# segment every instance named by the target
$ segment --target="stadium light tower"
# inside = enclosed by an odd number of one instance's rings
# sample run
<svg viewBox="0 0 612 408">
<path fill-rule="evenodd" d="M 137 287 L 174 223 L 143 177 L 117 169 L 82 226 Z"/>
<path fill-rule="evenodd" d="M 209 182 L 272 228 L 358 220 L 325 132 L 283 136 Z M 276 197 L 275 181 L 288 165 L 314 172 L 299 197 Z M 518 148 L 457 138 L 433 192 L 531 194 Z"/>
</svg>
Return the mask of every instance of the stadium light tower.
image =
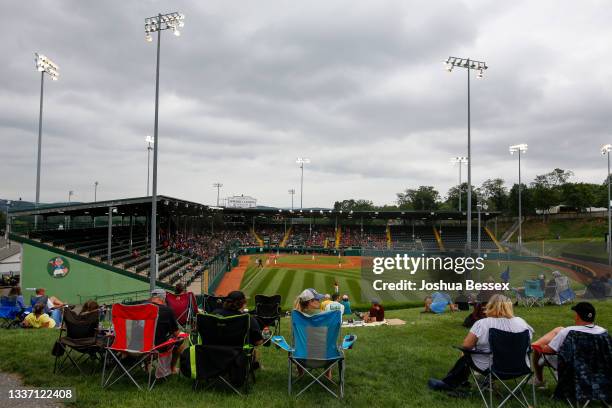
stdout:
<svg viewBox="0 0 612 408">
<path fill-rule="evenodd" d="M 458 209 L 461 214 L 462 208 L 462 199 L 461 201 L 462 195 L 462 165 L 468 161 L 466 157 L 462 157 L 458 156 L 458 157 L 451 158 L 451 162 L 454 166 L 454 164 L 458 164 L 459 174 L 459 204 Z"/>
<path fill-rule="evenodd" d="M 468 253 L 471 252 L 471 225 L 472 207 L 471 202 L 472 196 L 471 173 L 471 136 L 470 87 L 470 83 L 471 71 L 474 70 L 478 71 L 477 78 L 482 78 L 485 70 L 489 68 L 488 67 L 485 62 L 472 60 L 468 58 L 460 58 L 449 56 L 445 62 L 446 68 L 450 73 L 456 67 L 465 68 L 467 72 L 467 157 L 467 167 L 468 171 L 467 180 L 468 185 L 467 198 L 467 244 L 466 249 Z"/>
<path fill-rule="evenodd" d="M 611 203 L 610 170 L 610 152 L 612 149 L 612 144 L 607 144 L 601 147 L 601 151 L 602 155 L 607 155 L 607 173 L 608 195 L 608 201 L 607 205 L 608 213 L 608 237 L 606 246 L 608 255 L 608 262 L 609 266 L 612 266 L 612 248 L 611 244 L 612 238 L 612 224 Z"/>
<path fill-rule="evenodd" d="M 74 195 L 74 191 L 72 190 L 71 189 L 68 193 L 68 202 L 70 205 L 71 201 L 71 197 Z"/>
<path fill-rule="evenodd" d="M 147 142 L 147 184 L 146 182 L 147 186 L 146 193 L 147 191 L 147 197 L 149 196 L 150 186 L 150 154 L 152 149 L 153 151 L 154 140 L 151 136 L 147 135 L 145 139 L 145 142 Z"/>
<path fill-rule="evenodd" d="M 521 193 L 522 189 L 521 182 L 521 155 L 525 153 L 528 148 L 528 144 L 520 144 L 516 145 L 513 145 L 509 147 L 510 154 L 518 153 L 518 173 L 519 177 L 518 190 L 518 212 L 519 228 L 518 243 L 519 253 L 522 248 L 522 206 Z"/>
<path fill-rule="evenodd" d="M 97 190 L 99 183 L 100 182 L 96 181 L 94 183 L 94 202 L 97 202 Z"/>
<path fill-rule="evenodd" d="M 151 32 L 157 32 L 156 76 L 155 96 L 154 135 L 153 157 L 153 172 L 152 193 L 151 202 L 152 206 L 151 211 L 151 224 L 150 263 L 150 274 L 149 278 L 151 290 L 155 289 L 157 273 L 156 244 L 157 232 L 156 228 L 157 206 L 157 168 L 158 146 L 158 122 L 159 100 L 159 79 L 160 57 L 160 48 L 161 32 L 165 30 L 171 29 L 176 37 L 180 35 L 179 28 L 184 27 L 184 15 L 178 12 L 174 12 L 164 15 L 160 14 L 145 19 L 145 39 L 148 43 L 152 41 Z"/>
<path fill-rule="evenodd" d="M 35 53 L 35 62 L 37 71 L 41 73 L 40 103 L 39 114 L 38 150 L 37 153 L 37 170 L 36 185 L 35 206 L 38 207 L 40 200 L 40 185 L 41 163 L 42 133 L 43 94 L 44 90 L 44 78 L 45 74 L 49 75 L 52 80 L 55 81 L 59 79 L 59 67 L 47 57 L 39 53 Z M 37 227 L 38 215 L 34 216 L 35 226 L 35 230 Z"/>
<path fill-rule="evenodd" d="M 294 201 L 295 189 L 291 188 L 293 189 L 289 189 L 288 191 L 291 196 L 291 210 L 295 209 L 294 208 Z"/>
<path fill-rule="evenodd" d="M 300 209 L 303 209 L 303 180 L 304 168 L 304 164 L 309 164 L 311 159 L 302 157 L 298 157 L 296 161 L 297 164 L 300 164 L 301 172 L 300 193 Z"/>
<path fill-rule="evenodd" d="M 223 184 L 219 182 L 217 182 L 213 184 L 214 189 L 215 188 L 217 188 L 217 202 L 216 206 L 219 207 L 220 192 L 220 188 L 223 187 Z"/>
</svg>

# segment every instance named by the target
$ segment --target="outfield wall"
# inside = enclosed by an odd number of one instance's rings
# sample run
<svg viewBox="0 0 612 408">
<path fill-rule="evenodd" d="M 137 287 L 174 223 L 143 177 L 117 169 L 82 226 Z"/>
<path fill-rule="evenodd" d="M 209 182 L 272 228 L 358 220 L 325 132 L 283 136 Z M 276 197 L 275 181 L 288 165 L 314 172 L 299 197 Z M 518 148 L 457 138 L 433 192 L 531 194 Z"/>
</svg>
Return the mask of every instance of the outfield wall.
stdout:
<svg viewBox="0 0 612 408">
<path fill-rule="evenodd" d="M 26 301 L 34 294 L 35 288 L 42 287 L 46 289 L 48 295 L 53 295 L 65 302 L 73 304 L 79 303 L 80 299 L 84 300 L 95 295 L 100 296 L 116 293 L 148 290 L 149 285 L 146 281 L 130 276 L 128 272 L 104 268 L 84 260 L 80 257 L 63 251 L 51 250 L 40 245 L 35 245 L 27 243 L 22 243 L 22 260 L 21 285 Z M 64 274 L 55 271 L 62 267 L 66 267 L 68 271 Z M 56 267 L 58 256 L 62 259 L 63 264 Z"/>
</svg>

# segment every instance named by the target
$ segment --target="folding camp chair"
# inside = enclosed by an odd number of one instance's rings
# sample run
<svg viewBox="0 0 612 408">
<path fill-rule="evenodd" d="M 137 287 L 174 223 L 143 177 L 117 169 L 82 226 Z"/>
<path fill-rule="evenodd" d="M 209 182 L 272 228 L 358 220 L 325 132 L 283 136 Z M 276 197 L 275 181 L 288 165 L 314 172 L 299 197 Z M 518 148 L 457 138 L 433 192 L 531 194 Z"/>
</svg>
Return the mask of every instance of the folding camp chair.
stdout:
<svg viewBox="0 0 612 408">
<path fill-rule="evenodd" d="M 22 309 L 18 306 L 17 301 L 17 296 L 2 296 L 0 299 L 0 328 L 17 328 L 20 326 Z"/>
<path fill-rule="evenodd" d="M 169 367 L 173 348 L 182 341 L 187 335 L 171 339 L 159 345 L 154 345 L 156 327 L 159 311 L 158 307 L 153 304 L 130 305 L 114 304 L 112 308 L 112 322 L 115 334 L 112 344 L 106 348 L 102 376 L 102 384 L 103 388 L 109 387 L 126 375 L 138 388 L 143 389 L 131 373 L 143 364 L 149 367 L 147 389 L 151 391 L 158 378 L 163 378 L 171 374 Z M 106 373 L 108 364 L 112 365 L 110 372 Z M 152 368 L 156 368 L 153 376 Z M 117 376 L 114 371 L 118 371 Z"/>
<path fill-rule="evenodd" d="M 544 292 L 542 288 L 539 280 L 525 280 L 524 282 L 526 303 L 524 304 L 529 307 L 536 306 L 544 306 Z"/>
<path fill-rule="evenodd" d="M 599 401 L 603 406 L 610 407 L 612 402 L 612 378 L 610 374 L 612 370 L 612 339 L 608 333 L 592 334 L 575 331 L 570 331 L 559 350 L 558 357 L 557 376 L 558 380 L 554 395 L 558 399 L 565 399 L 572 408 L 586 407 L 590 402 Z"/>
<path fill-rule="evenodd" d="M 166 292 L 166 303 L 171 308 L 178 323 L 182 330 L 186 332 L 191 332 L 195 327 L 195 317 L 197 313 L 197 305 L 195 296 L 192 292 L 188 292 L 178 295 L 176 295 L 170 292 Z"/>
<path fill-rule="evenodd" d="M 216 383 L 222 383 L 240 396 L 249 392 L 249 377 L 254 383 L 255 379 L 252 365 L 254 349 L 249 343 L 249 334 L 251 317 L 248 313 L 226 317 L 217 315 L 199 313 L 196 318 L 199 337 L 199 343 L 184 351 L 181 357 L 181 370 L 183 374 L 193 379 L 193 389 L 196 390 L 200 383 L 206 382 L 208 388 Z"/>
<path fill-rule="evenodd" d="M 207 313 L 211 313 L 215 310 L 222 307 L 223 301 L 225 298 L 220 296 L 206 295 L 207 294 L 203 295 L 203 300 L 202 309 Z"/>
<path fill-rule="evenodd" d="M 281 301 L 282 300 L 281 295 L 266 296 L 264 295 L 255 295 L 255 309 L 253 314 L 262 328 L 272 326 L 273 330 L 271 331 L 272 335 L 280 335 Z"/>
<path fill-rule="evenodd" d="M 64 317 L 58 339 L 55 344 L 53 355 L 55 355 L 54 372 L 62 372 L 70 366 L 65 363 L 70 362 L 75 369 L 76 367 L 82 376 L 84 371 L 80 364 L 91 364 L 91 373 L 95 372 L 95 362 L 101 362 L 105 344 L 103 338 L 98 336 L 99 314 L 97 310 L 79 315 L 67 307 L 64 311 Z M 73 353 L 80 354 L 73 358 Z"/>
<path fill-rule="evenodd" d="M 513 333 L 491 328 L 489 332 L 489 339 L 490 351 L 486 352 L 456 347 L 466 354 L 471 355 L 487 355 L 489 359 L 489 369 L 482 371 L 473 364 L 469 368 L 486 408 L 493 408 L 493 394 L 494 390 L 493 381 L 497 379 L 507 394 L 497 407 L 501 407 L 512 398 L 516 399 L 524 408 L 532 407 L 522 389 L 528 382 L 533 373 L 527 362 L 531 352 L 529 332 Z M 536 403 L 535 385 L 531 384 L 532 391 L 533 407 Z M 509 380 L 513 380 L 514 384 L 508 385 Z M 477 373 L 482 375 L 481 379 L 477 378 Z M 496 390 L 496 393 L 503 397 L 502 393 Z M 488 392 L 488 398 L 484 395 Z"/>
<path fill-rule="evenodd" d="M 356 339 L 355 335 L 347 335 L 340 346 L 338 342 L 340 336 L 341 318 L 339 309 L 309 316 L 295 310 L 291 314 L 293 346 L 289 345 L 283 336 L 272 336 L 272 342 L 284 350 L 288 352 L 288 394 L 292 395 L 292 388 L 300 379 L 305 377 L 312 380 L 295 395 L 299 396 L 314 384 L 317 383 L 337 398 L 344 398 L 344 350 L 351 348 Z M 326 372 L 333 369 L 337 364 L 339 371 L 339 380 L 337 384 L 325 377 Z M 294 364 L 303 374 L 294 379 L 292 368 Z"/>
</svg>

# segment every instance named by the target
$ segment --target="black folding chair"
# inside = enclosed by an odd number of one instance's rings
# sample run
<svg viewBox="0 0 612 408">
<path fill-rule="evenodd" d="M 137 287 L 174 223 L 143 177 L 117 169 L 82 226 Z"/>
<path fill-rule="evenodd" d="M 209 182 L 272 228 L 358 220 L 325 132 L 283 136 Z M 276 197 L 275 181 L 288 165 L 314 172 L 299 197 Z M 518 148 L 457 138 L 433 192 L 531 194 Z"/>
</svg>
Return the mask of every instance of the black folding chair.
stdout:
<svg viewBox="0 0 612 408">
<path fill-rule="evenodd" d="M 528 363 L 531 352 L 529 331 L 514 333 L 491 328 L 489 332 L 489 339 L 490 351 L 486 352 L 462 348 L 458 349 L 469 355 L 486 355 L 489 359 L 489 368 L 483 371 L 477 368 L 474 364 L 470 365 L 470 371 L 486 408 L 493 408 L 493 395 L 494 389 L 493 382 L 498 381 L 503 387 L 501 391 L 496 391 L 499 396 L 504 397 L 503 390 L 508 393 L 499 404 L 497 408 L 501 407 L 512 398 L 516 399 L 523 407 L 527 408 L 531 406 L 522 388 L 527 384 L 533 373 Z M 536 403 L 535 385 L 531 384 L 532 391 L 533 407 Z M 481 379 L 477 378 L 476 373 L 483 375 Z M 484 395 L 488 392 L 488 398 Z M 509 385 L 510 381 L 514 383 Z"/>
<path fill-rule="evenodd" d="M 239 395 L 247 394 L 249 390 L 249 380 L 255 381 L 254 371 L 252 366 L 254 349 L 249 343 L 250 315 L 246 314 L 225 317 L 211 314 L 197 314 L 197 328 L 201 342 L 185 351 L 181 361 L 181 371 L 186 365 L 190 366 L 190 376 L 194 381 L 192 389 L 196 390 L 200 383 L 207 382 L 207 389 L 216 383 L 222 383 Z"/>
<path fill-rule="evenodd" d="M 574 331 L 570 331 L 563 343 L 558 353 L 557 378 L 557 384 L 554 394 L 555 398 L 567 401 L 572 408 L 586 407 L 590 402 L 598 401 L 603 405 L 610 408 L 612 401 L 612 339 L 608 333 L 593 334 Z"/>
<path fill-rule="evenodd" d="M 262 328 L 267 327 L 272 327 L 273 329 L 271 332 L 272 335 L 280 335 L 281 303 L 281 295 L 266 296 L 258 294 L 260 295 L 255 295 L 255 309 L 253 314 Z"/>
<path fill-rule="evenodd" d="M 54 372 L 62 372 L 71 366 L 66 363 L 71 362 L 72 367 L 77 368 L 80 374 L 84 375 L 84 370 L 81 365 L 89 364 L 91 369 L 90 373 L 94 372 L 96 367 L 95 363 L 102 361 L 104 343 L 103 339 L 98 337 L 99 312 L 97 310 L 79 315 L 69 308 L 64 308 L 63 320 L 58 339 L 54 346 L 53 354 L 55 355 Z"/>
</svg>

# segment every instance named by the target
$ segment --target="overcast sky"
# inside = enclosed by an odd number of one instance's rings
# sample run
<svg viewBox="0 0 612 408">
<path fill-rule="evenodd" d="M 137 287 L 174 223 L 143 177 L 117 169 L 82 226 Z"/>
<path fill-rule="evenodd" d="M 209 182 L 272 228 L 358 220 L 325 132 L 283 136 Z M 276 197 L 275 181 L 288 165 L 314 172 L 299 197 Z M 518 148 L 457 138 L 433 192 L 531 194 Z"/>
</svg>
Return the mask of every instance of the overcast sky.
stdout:
<svg viewBox="0 0 612 408">
<path fill-rule="evenodd" d="M 98 200 L 146 195 L 147 154 L 145 136 L 154 132 L 155 43 L 144 42 L 144 17 L 178 10 L 187 16 L 180 38 L 167 31 L 162 34 L 159 135 L 159 193 L 208 204 L 216 202 L 215 181 L 223 182 L 221 197 L 240 194 L 255 196 L 261 205 L 290 206 L 289 188 L 296 188 L 295 203 L 299 203 L 300 171 L 295 158 L 302 155 L 311 159 L 304 176 L 304 206 L 328 206 L 344 198 L 366 198 L 377 204 L 392 203 L 398 190 L 432 184 L 443 194 L 457 182 L 457 168 L 449 164 L 449 157 L 467 154 L 467 74 L 463 68 L 448 73 L 441 62 L 450 55 L 486 61 L 489 67 L 483 80 L 472 80 L 472 124 L 473 184 L 479 184 L 486 178 L 501 177 L 509 184 L 517 180 L 517 160 L 508 153 L 508 144 L 529 143 L 522 170 L 526 180 L 557 167 L 575 171 L 574 181 L 603 182 L 607 165 L 598 150 L 602 144 L 612 142 L 612 7 L 608 1 L 356 1 L 86 1 L 4 1 L 0 15 L 1 54 L 0 81 L 0 198 L 34 200 L 40 76 L 35 70 L 33 54 L 40 51 L 60 65 L 61 78 L 58 82 L 45 81 L 41 191 L 42 202 L 66 201 L 69 189 L 75 191 L 74 201 L 93 201 L 94 181 L 99 181 Z"/>
</svg>

